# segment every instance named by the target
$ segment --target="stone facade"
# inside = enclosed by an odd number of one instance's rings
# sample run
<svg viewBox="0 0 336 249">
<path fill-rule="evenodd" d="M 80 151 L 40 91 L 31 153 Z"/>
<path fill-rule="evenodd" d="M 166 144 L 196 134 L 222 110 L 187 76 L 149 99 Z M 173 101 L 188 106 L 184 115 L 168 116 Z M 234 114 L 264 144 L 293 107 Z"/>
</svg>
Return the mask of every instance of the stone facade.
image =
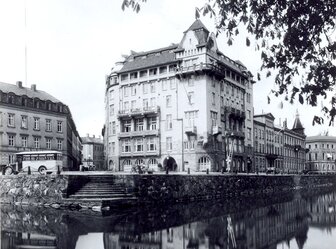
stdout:
<svg viewBox="0 0 336 249">
<path fill-rule="evenodd" d="M 166 170 L 173 171 L 217 171 L 230 169 L 243 172 L 247 172 L 247 159 L 252 157 L 253 135 L 253 84 L 252 75 L 241 62 L 232 60 L 218 50 L 215 35 L 209 32 L 200 20 L 196 20 L 184 34 L 181 43 L 150 51 L 137 53 L 133 52 L 122 61 L 117 63 L 110 74 L 106 78 L 106 91 L 105 104 L 106 116 L 104 137 L 107 163 L 110 170 L 128 172 L 136 165 L 146 165 L 154 171 Z M 226 161 L 228 157 L 232 158 L 232 166 L 227 165 Z"/>
<path fill-rule="evenodd" d="M 72 170 L 78 169 L 81 158 L 81 141 L 75 125 L 69 108 L 58 100 L 44 91 L 37 89 L 35 84 L 30 88 L 23 87 L 20 81 L 15 85 L 0 82 L 0 165 L 5 165 L 17 162 L 15 153 L 24 151 L 53 150 L 61 151 L 63 155 L 63 166 L 65 169 Z"/>
</svg>

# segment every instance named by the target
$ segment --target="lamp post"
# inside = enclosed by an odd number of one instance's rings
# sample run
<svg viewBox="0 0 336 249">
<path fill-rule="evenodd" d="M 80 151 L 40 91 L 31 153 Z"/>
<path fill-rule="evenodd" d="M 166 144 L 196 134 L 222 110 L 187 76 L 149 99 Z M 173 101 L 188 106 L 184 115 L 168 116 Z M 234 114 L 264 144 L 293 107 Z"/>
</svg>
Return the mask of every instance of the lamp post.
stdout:
<svg viewBox="0 0 336 249">
<path fill-rule="evenodd" d="M 181 146 L 182 162 L 182 169 L 183 173 L 185 171 L 184 166 L 184 127 L 183 118 L 178 118 L 175 120 L 180 121 L 181 121 L 181 140 L 182 140 L 181 145 L 182 147 Z"/>
</svg>

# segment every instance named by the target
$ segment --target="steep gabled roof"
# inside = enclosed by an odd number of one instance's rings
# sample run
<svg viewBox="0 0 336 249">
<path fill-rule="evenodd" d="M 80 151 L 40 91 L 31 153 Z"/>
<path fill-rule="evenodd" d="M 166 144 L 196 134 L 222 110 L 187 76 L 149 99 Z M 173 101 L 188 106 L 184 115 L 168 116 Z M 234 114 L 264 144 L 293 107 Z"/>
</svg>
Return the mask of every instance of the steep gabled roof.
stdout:
<svg viewBox="0 0 336 249">
<path fill-rule="evenodd" d="M 1 82 L 0 83 L 0 90 L 5 93 L 13 92 L 15 94 L 19 96 L 21 96 L 25 95 L 30 98 L 37 98 L 41 100 L 49 100 L 55 103 L 57 103 L 62 102 L 51 95 L 44 91 L 36 89 L 37 90 L 33 90 L 29 88 L 23 87 L 24 86 L 20 87 L 16 86 L 18 85 Z"/>
<path fill-rule="evenodd" d="M 198 19 L 197 18 L 194 22 L 185 32 L 199 30 L 199 29 L 203 29 L 209 33 L 209 31 L 202 22 Z"/>
</svg>

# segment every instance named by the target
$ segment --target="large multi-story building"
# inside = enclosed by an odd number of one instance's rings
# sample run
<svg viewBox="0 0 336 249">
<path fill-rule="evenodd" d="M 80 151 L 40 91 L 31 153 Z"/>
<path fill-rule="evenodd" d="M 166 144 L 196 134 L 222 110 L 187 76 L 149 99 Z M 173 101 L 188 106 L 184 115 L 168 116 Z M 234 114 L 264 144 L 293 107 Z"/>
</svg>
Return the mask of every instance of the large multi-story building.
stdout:
<svg viewBox="0 0 336 249">
<path fill-rule="evenodd" d="M 16 162 L 16 158 L 15 154 L 18 152 L 34 150 L 55 150 L 62 151 L 63 155 L 63 165 L 65 169 L 72 170 L 78 169 L 81 158 L 81 140 L 79 136 L 69 108 L 64 104 L 49 94 L 36 88 L 36 85 L 31 85 L 31 88 L 22 87 L 22 82 L 17 82 L 16 85 L 0 82 L 0 165 L 5 165 Z"/>
<path fill-rule="evenodd" d="M 85 166 L 89 166 L 94 165 L 96 170 L 106 170 L 104 156 L 104 146 L 103 141 L 100 136 L 96 138 L 94 134 L 91 138 L 88 133 L 86 137 L 81 137 L 83 148 L 82 155 L 83 153 L 83 163 Z"/>
<path fill-rule="evenodd" d="M 223 168 L 247 171 L 247 162 L 251 163 L 253 139 L 252 133 L 253 129 L 253 83 L 251 74 L 241 62 L 232 60 L 218 50 L 214 33 L 210 33 L 200 20 L 197 20 L 185 31 L 181 43 L 150 51 L 137 53 L 133 52 L 124 61 L 117 63 L 112 71 L 106 78 L 106 123 L 104 137 L 106 152 L 106 158 L 109 169 L 119 171 L 129 171 L 133 165 L 145 164 L 156 170 L 165 169 L 179 171 L 184 171 L 189 168 L 193 171 L 201 171 L 205 170 L 218 171 Z M 229 168 L 226 162 L 228 157 L 232 158 Z M 245 153 L 245 147 L 249 147 L 249 154 Z"/>
<path fill-rule="evenodd" d="M 282 127 L 274 125 L 274 116 L 270 113 L 254 115 L 254 164 L 253 171 L 262 172 L 269 170 L 287 173 L 297 173 L 304 170 L 305 156 L 305 138 L 304 129 L 299 118 L 298 113 L 295 119 L 294 124 L 292 129 L 288 129 L 287 125 L 287 121 L 284 122 Z"/>
<path fill-rule="evenodd" d="M 332 172 L 336 171 L 336 136 L 321 135 L 315 136 L 307 137 L 306 144 L 307 153 L 306 158 L 306 169 L 313 171 Z"/>
</svg>

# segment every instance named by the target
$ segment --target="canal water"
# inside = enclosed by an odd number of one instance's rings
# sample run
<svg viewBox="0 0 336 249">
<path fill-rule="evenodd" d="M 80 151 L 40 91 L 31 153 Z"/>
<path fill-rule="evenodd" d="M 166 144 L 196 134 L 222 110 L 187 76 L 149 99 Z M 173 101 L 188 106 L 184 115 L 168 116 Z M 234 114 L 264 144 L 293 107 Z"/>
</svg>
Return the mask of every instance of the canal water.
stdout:
<svg viewBox="0 0 336 249">
<path fill-rule="evenodd" d="M 97 213 L 87 210 L 57 210 L 50 208 L 24 207 L 1 205 L 1 249 L 13 248 L 103 249 L 192 249 L 247 248 L 259 249 L 263 248 L 282 249 L 287 248 L 296 249 L 329 249 L 336 248 L 336 192 L 319 191 L 309 194 L 305 192 L 264 198 L 239 198 L 228 201 L 211 201 L 187 204 L 166 205 L 116 210 L 112 210 L 107 213 Z"/>
</svg>

